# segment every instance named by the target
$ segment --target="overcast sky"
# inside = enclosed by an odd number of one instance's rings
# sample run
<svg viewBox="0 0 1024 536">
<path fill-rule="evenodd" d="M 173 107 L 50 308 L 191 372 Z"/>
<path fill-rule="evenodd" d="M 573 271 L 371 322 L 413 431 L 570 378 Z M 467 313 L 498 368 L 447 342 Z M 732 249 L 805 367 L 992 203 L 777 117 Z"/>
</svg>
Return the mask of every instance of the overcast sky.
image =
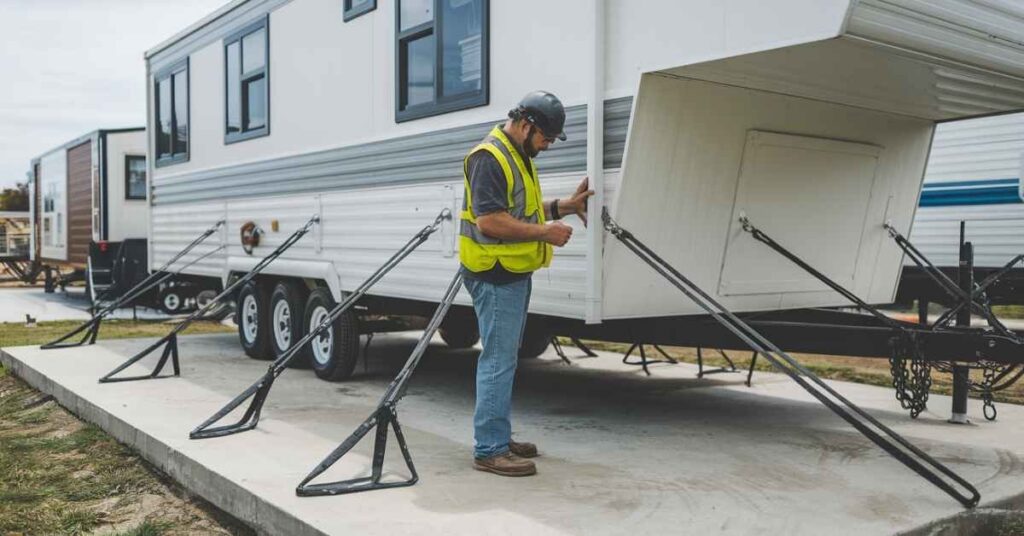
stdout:
<svg viewBox="0 0 1024 536">
<path fill-rule="evenodd" d="M 0 0 L 0 189 L 24 181 L 31 158 L 97 128 L 145 126 L 145 67 L 143 57 L 145 51 L 225 4 L 228 0 Z"/>
</svg>

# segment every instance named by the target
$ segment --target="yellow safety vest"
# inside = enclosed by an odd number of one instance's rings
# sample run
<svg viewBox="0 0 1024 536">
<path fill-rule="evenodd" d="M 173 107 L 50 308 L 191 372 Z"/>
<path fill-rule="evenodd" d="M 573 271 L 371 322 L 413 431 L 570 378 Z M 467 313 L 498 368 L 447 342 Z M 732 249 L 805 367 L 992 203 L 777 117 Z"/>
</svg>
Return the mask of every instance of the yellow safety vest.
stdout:
<svg viewBox="0 0 1024 536">
<path fill-rule="evenodd" d="M 471 187 L 468 166 L 469 157 L 479 151 L 487 151 L 493 155 L 503 170 L 508 185 L 508 212 L 522 222 L 545 224 L 541 190 L 537 177 L 535 164 L 529 160 L 529 170 L 518 152 L 499 126 L 493 128 L 487 137 L 470 151 L 464 159 L 464 172 L 465 192 L 460 227 L 459 255 L 461 263 L 472 272 L 482 272 L 492 269 L 498 261 L 506 271 L 517 273 L 528 273 L 550 265 L 553 252 L 551 244 L 539 241 L 512 241 L 493 238 L 484 234 L 477 225 L 472 209 Z"/>
</svg>

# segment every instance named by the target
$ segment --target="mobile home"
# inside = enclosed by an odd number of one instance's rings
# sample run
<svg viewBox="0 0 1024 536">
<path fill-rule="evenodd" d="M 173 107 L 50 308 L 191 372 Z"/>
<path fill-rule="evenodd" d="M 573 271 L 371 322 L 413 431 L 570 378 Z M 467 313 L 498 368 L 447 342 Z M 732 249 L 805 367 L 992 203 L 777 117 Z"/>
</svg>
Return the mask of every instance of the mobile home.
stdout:
<svg viewBox="0 0 1024 536">
<path fill-rule="evenodd" d="M 188 272 L 225 281 L 243 274 L 314 214 L 321 224 L 241 292 L 238 300 L 241 343 L 252 356 L 279 353 L 309 325 L 326 293 L 335 300 L 352 289 L 443 208 L 458 215 L 463 203 L 462 158 L 528 91 L 545 88 L 567 103 L 567 138 L 536 159 L 546 197 L 566 196 L 584 175 L 592 177 L 591 229 L 571 220 L 577 231 L 568 246 L 558 250 L 552 266 L 535 274 L 531 315 L 590 323 L 702 313 L 595 226 L 602 207 L 729 308 L 743 312 L 848 305 L 842 297 L 757 243 L 739 228 L 744 215 L 825 273 L 872 303 L 890 303 L 895 296 L 904 254 L 887 239 L 883 222 L 909 233 L 936 122 L 1024 109 L 1024 49 L 1017 38 L 1024 30 L 1024 8 L 958 1 L 935 4 L 906 0 L 662 1 L 589 0 L 500 2 L 484 0 L 235 0 L 148 52 L 151 268 L 160 265 L 216 220 L 228 221 L 218 241 L 203 246 L 210 255 Z M 369 314 L 429 310 L 458 266 L 456 221 L 452 221 L 375 287 L 363 305 Z M 323 377 L 344 378 L 355 361 L 351 342 L 313 350 L 313 367 Z M 267 232 L 251 254 L 240 244 L 238 230 L 248 223 Z M 471 321 L 447 325 L 452 341 L 470 341 Z M 359 330 L 357 317 L 348 317 L 336 329 Z"/>
<path fill-rule="evenodd" d="M 89 277 L 90 245 L 97 244 L 104 252 L 127 239 L 146 239 L 148 215 L 148 192 L 145 130 L 140 127 L 124 129 L 102 129 L 85 134 L 33 159 L 29 173 L 33 194 L 33 260 L 54 270 L 67 273 L 65 280 Z"/>
<path fill-rule="evenodd" d="M 1024 197 L 1020 177 L 1024 161 L 1024 114 L 1007 114 L 946 123 L 937 126 L 926 170 L 924 185 L 910 239 L 942 269 L 951 275 L 955 274 L 959 263 L 960 223 L 965 222 L 964 239 L 972 243 L 974 251 L 975 280 L 980 280 L 1002 267 L 1017 255 L 1024 254 Z M 947 298 L 915 265 L 908 265 L 904 270 L 898 297 L 901 302 L 919 298 L 940 303 Z M 988 290 L 988 298 L 996 303 L 1024 304 L 1024 268 L 1019 264 Z"/>
</svg>

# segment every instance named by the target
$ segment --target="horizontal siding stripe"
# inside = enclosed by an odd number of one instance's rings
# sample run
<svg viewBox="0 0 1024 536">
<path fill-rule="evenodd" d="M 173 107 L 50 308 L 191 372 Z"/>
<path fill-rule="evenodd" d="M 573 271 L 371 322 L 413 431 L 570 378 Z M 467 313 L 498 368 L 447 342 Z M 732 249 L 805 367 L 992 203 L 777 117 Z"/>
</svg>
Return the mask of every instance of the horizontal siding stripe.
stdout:
<svg viewBox="0 0 1024 536">
<path fill-rule="evenodd" d="M 970 187 L 981 187 L 1002 186 L 1011 185 L 1015 186 L 1019 184 L 1019 178 L 1007 178 L 1003 179 L 991 179 L 977 180 L 955 181 L 928 183 L 924 184 L 924 190 Z"/>
<path fill-rule="evenodd" d="M 447 181 L 460 179 L 462 158 L 473 144 L 483 138 L 498 120 L 423 134 L 221 168 L 154 180 L 152 204 L 161 205 L 260 196 L 332 191 L 359 187 Z M 586 107 L 582 105 L 567 108 L 566 134 L 569 140 L 556 144 L 537 158 L 537 166 L 544 173 L 583 171 L 586 167 Z M 605 101 L 604 164 L 609 169 L 620 167 L 632 102 L 632 96 Z"/>
<path fill-rule="evenodd" d="M 919 206 L 927 207 L 978 205 L 988 205 L 1018 203 L 1022 203 L 1019 188 L 1019 179 L 1015 178 L 1008 179 L 993 179 L 974 181 L 961 181 L 926 184 L 922 191 Z"/>
</svg>

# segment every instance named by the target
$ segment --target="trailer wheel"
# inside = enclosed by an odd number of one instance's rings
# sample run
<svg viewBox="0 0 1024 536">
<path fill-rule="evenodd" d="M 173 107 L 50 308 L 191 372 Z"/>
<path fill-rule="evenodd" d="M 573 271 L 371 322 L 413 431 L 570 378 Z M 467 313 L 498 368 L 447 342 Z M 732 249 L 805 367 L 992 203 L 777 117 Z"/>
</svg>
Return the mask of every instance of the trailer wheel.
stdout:
<svg viewBox="0 0 1024 536">
<path fill-rule="evenodd" d="M 442 323 L 439 330 L 440 336 L 449 347 L 455 349 L 465 349 L 474 346 L 480 339 L 478 325 L 475 317 L 470 315 L 453 316 L 450 314 Z"/>
<path fill-rule="evenodd" d="M 310 341 L 309 364 L 318 377 L 330 381 L 339 381 L 347 379 L 351 376 L 359 356 L 359 333 L 358 318 L 351 309 L 341 315 L 319 336 Z M 318 288 L 311 291 L 305 305 L 303 333 L 309 333 L 323 322 L 329 315 L 330 311 L 336 304 L 327 288 Z"/>
<path fill-rule="evenodd" d="M 305 301 L 302 290 L 297 284 L 289 281 L 279 281 L 275 286 L 270 296 L 269 305 L 269 330 L 271 334 L 270 341 L 275 359 L 285 354 L 303 335 L 303 310 Z M 294 366 L 305 366 L 306 355 L 299 355 L 292 362 Z M 305 354 L 306 350 L 299 352 Z"/>
<path fill-rule="evenodd" d="M 254 359 L 266 360 L 272 357 L 268 332 L 269 316 L 266 311 L 269 298 L 263 285 L 258 285 L 255 281 L 251 281 L 242 286 L 238 294 L 236 310 L 236 321 L 241 345 L 248 356 Z"/>
<path fill-rule="evenodd" d="M 527 319 L 518 355 L 519 359 L 529 359 L 538 357 L 546 351 L 551 342 L 552 334 L 542 322 L 529 318 Z"/>
<path fill-rule="evenodd" d="M 176 286 L 172 287 L 167 287 L 161 290 L 158 296 L 158 305 L 162 311 L 168 314 L 175 314 L 184 310 L 187 297 L 182 291 L 182 287 Z"/>
</svg>

